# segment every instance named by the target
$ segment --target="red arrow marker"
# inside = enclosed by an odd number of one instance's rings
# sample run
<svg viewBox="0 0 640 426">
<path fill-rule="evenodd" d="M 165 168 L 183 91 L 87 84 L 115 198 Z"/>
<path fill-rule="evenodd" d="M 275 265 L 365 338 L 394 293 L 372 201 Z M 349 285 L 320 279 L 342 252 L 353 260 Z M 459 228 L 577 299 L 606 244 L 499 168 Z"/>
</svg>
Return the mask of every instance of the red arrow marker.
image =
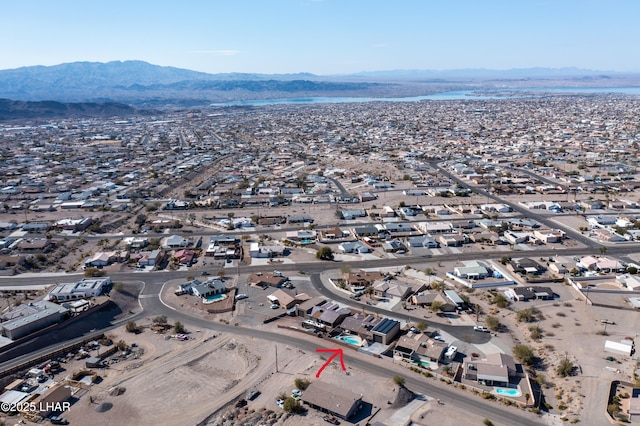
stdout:
<svg viewBox="0 0 640 426">
<path fill-rule="evenodd" d="M 342 370 L 346 372 L 346 369 L 343 358 L 343 350 L 339 348 L 340 349 L 316 349 L 316 352 L 320 352 L 327 353 L 331 352 L 333 353 L 330 357 L 319 370 L 316 375 L 316 378 L 319 378 L 322 372 L 331 362 L 335 357 L 339 355 L 340 362 Z"/>
</svg>

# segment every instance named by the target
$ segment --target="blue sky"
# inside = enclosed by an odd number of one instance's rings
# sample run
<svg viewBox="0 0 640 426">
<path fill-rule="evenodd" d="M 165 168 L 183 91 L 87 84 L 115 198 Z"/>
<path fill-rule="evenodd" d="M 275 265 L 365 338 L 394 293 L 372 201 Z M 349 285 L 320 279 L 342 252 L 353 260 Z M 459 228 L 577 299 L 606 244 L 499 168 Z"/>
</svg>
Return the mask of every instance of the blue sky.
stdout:
<svg viewBox="0 0 640 426">
<path fill-rule="evenodd" d="M 640 24 L 640 1 L 636 0 L 248 0 L 103 0 L 0 0 L 0 69 L 81 61 L 143 60 L 151 63 L 213 73 L 227 72 L 340 74 L 363 71 L 421 69 L 441 70 L 471 68 L 503 69 L 537 67 L 574 67 L 612 71 L 640 71 Z"/>
</svg>

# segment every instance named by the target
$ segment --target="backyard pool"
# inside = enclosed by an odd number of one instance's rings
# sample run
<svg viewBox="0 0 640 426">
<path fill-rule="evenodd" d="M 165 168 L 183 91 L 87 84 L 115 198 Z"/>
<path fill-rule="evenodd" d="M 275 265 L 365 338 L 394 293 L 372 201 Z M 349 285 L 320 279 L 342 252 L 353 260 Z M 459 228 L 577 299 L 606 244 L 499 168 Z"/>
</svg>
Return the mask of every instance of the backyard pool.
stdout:
<svg viewBox="0 0 640 426">
<path fill-rule="evenodd" d="M 496 393 L 500 395 L 512 397 L 519 397 L 522 395 L 521 391 L 517 389 L 501 388 L 496 388 Z"/>
<path fill-rule="evenodd" d="M 425 368 L 431 369 L 431 364 L 429 362 L 423 361 L 415 361 L 416 364 L 421 366 Z"/>
<path fill-rule="evenodd" d="M 214 295 L 208 296 L 202 299 L 204 304 L 208 304 L 213 303 L 224 299 L 228 296 L 224 294 L 218 294 Z"/>
<path fill-rule="evenodd" d="M 363 342 L 361 338 L 357 336 L 337 336 L 336 339 L 355 346 L 362 346 Z"/>
</svg>

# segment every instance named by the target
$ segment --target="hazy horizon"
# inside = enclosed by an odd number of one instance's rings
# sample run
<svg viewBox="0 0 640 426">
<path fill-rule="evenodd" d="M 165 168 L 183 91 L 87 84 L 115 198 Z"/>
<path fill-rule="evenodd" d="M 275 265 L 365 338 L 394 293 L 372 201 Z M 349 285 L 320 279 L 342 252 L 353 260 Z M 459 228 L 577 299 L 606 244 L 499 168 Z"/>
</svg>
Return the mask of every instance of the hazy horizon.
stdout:
<svg viewBox="0 0 640 426">
<path fill-rule="evenodd" d="M 41 65 L 50 66 L 74 62 L 103 62 L 133 60 L 209 73 L 232 73 L 341 75 L 368 72 L 428 70 L 441 71 L 470 69 L 507 70 L 534 68 L 577 68 L 586 70 L 625 73 L 640 73 L 640 59 L 632 53 L 640 33 L 634 18 L 640 14 L 640 3 L 630 0 L 585 2 L 581 0 L 516 2 L 500 0 L 482 2 L 463 0 L 444 3 L 413 0 L 393 4 L 385 1 L 289 0 L 257 1 L 195 1 L 184 4 L 161 0 L 152 5 L 120 0 L 104 3 L 74 0 L 51 2 L 44 0 L 24 0 L 0 2 L 0 35 L 13 42 L 0 45 L 0 70 Z"/>
</svg>

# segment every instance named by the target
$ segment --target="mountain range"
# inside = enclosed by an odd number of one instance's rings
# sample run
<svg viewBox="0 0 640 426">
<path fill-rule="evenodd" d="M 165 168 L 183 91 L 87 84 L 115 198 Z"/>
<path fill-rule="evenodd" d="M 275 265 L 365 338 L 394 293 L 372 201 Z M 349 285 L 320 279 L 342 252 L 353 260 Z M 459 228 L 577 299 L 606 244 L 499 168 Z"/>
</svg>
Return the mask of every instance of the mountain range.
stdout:
<svg viewBox="0 0 640 426">
<path fill-rule="evenodd" d="M 32 66 L 0 71 L 0 98 L 24 102 L 54 101 L 66 103 L 85 103 L 85 106 L 43 107 L 49 113 L 92 111 L 98 114 L 114 109 L 126 110 L 112 103 L 118 103 L 139 107 L 162 108 L 176 106 L 199 106 L 241 100 L 320 96 L 390 97 L 425 95 L 451 90 L 478 88 L 533 87 L 537 84 L 548 85 L 612 85 L 629 78 L 616 73 L 570 68 L 553 69 L 547 68 L 536 68 L 509 70 L 470 69 L 441 71 L 425 70 L 407 70 L 364 72 L 355 74 L 321 76 L 308 73 L 286 74 L 258 74 L 238 73 L 212 74 L 172 67 L 154 65 L 141 61 L 114 61 L 108 63 L 78 62 L 49 66 Z M 23 112 L 41 109 L 35 104 L 7 103 L 0 104 L 0 108 L 16 108 Z M 0 117 L 13 116 L 11 112 L 0 110 Z"/>
</svg>

